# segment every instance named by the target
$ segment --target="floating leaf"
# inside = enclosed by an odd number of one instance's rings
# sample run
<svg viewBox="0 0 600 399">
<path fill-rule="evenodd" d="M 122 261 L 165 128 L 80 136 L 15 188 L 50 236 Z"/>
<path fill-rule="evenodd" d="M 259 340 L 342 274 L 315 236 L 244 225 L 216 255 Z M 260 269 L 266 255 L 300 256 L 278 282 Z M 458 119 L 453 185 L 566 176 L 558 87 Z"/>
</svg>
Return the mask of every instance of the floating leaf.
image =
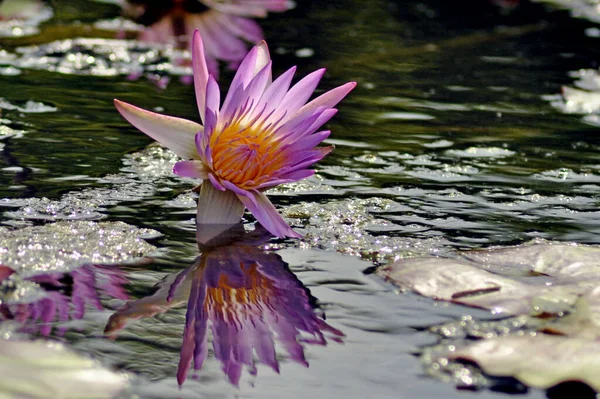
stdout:
<svg viewBox="0 0 600 399">
<path fill-rule="evenodd" d="M 34 399 L 51 398 L 77 398 L 98 399 L 115 397 L 127 387 L 127 377 L 122 374 L 118 374 L 106 369 L 93 360 L 78 354 L 59 343 L 44 341 L 26 341 L 0 340 L 0 373 L 2 377 L 0 381 L 0 396 L 14 398 L 30 398 Z"/>
<path fill-rule="evenodd" d="M 480 322 L 468 317 L 458 322 L 432 327 L 431 331 L 447 339 L 456 339 L 450 344 L 440 344 L 444 349 L 434 346 L 423 350 L 424 364 L 437 365 L 453 375 L 478 375 L 476 370 L 447 360 L 467 360 L 477 363 L 487 375 L 499 377 L 513 377 L 530 386 L 547 389 L 566 382 L 582 382 L 596 390 L 600 389 L 600 290 L 600 247 L 559 244 L 539 241 L 525 245 L 454 253 L 453 258 L 431 257 L 403 259 L 377 271 L 402 288 L 436 299 L 490 310 L 494 313 L 519 316 L 498 321 Z M 480 387 L 488 385 L 469 377 L 466 381 L 455 378 L 450 379 L 460 385 Z M 464 340 L 468 337 L 484 338 L 474 343 Z"/>
<path fill-rule="evenodd" d="M 571 309 L 578 297 L 600 283 L 600 248 L 568 245 L 536 244 L 506 248 L 477 251 L 462 252 L 458 254 L 461 259 L 453 259 L 437 257 L 410 258 L 397 261 L 377 272 L 402 288 L 407 289 L 432 298 L 491 310 L 495 313 L 510 314 L 560 314 Z"/>
<path fill-rule="evenodd" d="M 575 303 L 575 309 L 569 315 L 552 321 L 547 324 L 544 330 L 551 333 L 595 340 L 600 340 L 600 286 L 581 296 Z"/>
<path fill-rule="evenodd" d="M 600 391 L 600 342 L 542 334 L 534 336 L 514 336 L 493 338 L 479 341 L 449 354 L 448 358 L 454 360 L 466 360 L 476 362 L 488 375 L 499 376 L 511 376 L 532 387 L 547 389 L 564 382 L 577 381 L 585 383 L 597 391 Z"/>
</svg>

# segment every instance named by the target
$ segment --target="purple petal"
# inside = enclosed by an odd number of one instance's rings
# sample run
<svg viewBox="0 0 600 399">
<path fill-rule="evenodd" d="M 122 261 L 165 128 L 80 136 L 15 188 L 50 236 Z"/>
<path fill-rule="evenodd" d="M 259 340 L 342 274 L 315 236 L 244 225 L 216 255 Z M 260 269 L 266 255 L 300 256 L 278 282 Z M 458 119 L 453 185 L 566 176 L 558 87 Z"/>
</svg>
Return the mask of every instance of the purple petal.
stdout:
<svg viewBox="0 0 600 399">
<path fill-rule="evenodd" d="M 194 369 L 199 370 L 202 366 L 207 356 L 208 352 L 207 338 L 208 316 L 207 310 L 208 306 L 206 302 L 206 295 L 207 289 L 206 285 L 201 278 L 194 278 L 193 286 L 197 284 L 196 282 L 199 281 L 200 289 L 200 295 L 196 298 L 195 321 L 195 347 L 193 355 L 194 363 Z M 190 300 L 188 303 L 188 307 L 190 306 L 192 298 L 190 296 Z"/>
<path fill-rule="evenodd" d="M 212 131 L 206 130 L 206 129 L 201 132 L 198 132 L 195 137 L 195 142 L 198 155 L 198 158 L 204 161 L 205 164 L 209 169 L 212 168 L 213 162 L 212 155 L 210 149 L 210 138 Z M 213 116 L 209 116 L 210 124 L 214 124 L 213 120 L 214 114 L 210 113 L 208 114 Z"/>
<path fill-rule="evenodd" d="M 202 161 L 191 160 L 193 161 L 180 161 L 175 164 L 173 168 L 173 172 L 177 175 L 184 177 L 203 179 L 203 180 L 208 178 L 208 170 Z"/>
<path fill-rule="evenodd" d="M 243 189 L 242 189 L 230 182 L 229 181 L 223 180 L 222 182 L 223 186 L 226 189 L 231 191 L 237 195 L 242 195 L 242 196 L 246 195 L 247 191 Z"/>
<path fill-rule="evenodd" d="M 263 40 L 256 45 L 257 51 L 257 56 L 255 64 L 254 73 L 253 75 L 255 75 L 265 67 L 271 61 L 268 47 L 267 43 Z M 271 81 L 271 77 L 269 77 L 269 84 Z"/>
<path fill-rule="evenodd" d="M 220 105 L 220 93 L 218 84 L 215 79 L 210 75 L 207 85 L 206 94 L 206 112 L 213 112 L 218 118 L 218 112 Z"/>
<path fill-rule="evenodd" d="M 304 132 L 304 135 L 311 135 L 319 128 L 324 124 L 327 122 L 338 112 L 337 109 L 332 108 L 324 111 L 323 111 L 310 127 Z"/>
<path fill-rule="evenodd" d="M 214 188 L 218 190 L 223 192 L 227 190 L 226 189 L 214 175 L 213 173 L 209 173 L 209 180 Z"/>
<path fill-rule="evenodd" d="M 296 154 L 295 158 L 290 161 L 290 164 L 283 173 L 290 173 L 297 170 L 305 168 L 319 161 L 332 151 L 333 151 L 334 147 L 329 145 L 328 147 L 322 147 L 311 150 L 304 151 Z"/>
<path fill-rule="evenodd" d="M 204 121 L 206 90 L 209 74 L 202 39 L 197 29 L 193 32 L 192 55 L 192 60 L 194 80 L 194 84 L 197 104 L 200 115 L 202 121 Z"/>
<path fill-rule="evenodd" d="M 205 134 L 201 134 L 197 135 L 201 140 L 204 138 L 208 139 L 206 143 L 210 142 L 210 138 L 215 130 L 218 120 L 217 111 L 214 111 L 207 108 L 205 116 Z M 196 147 L 199 153 L 205 150 L 204 148 L 199 148 L 198 138 L 196 138 Z"/>
<path fill-rule="evenodd" d="M 312 112 L 319 107 L 333 108 L 340 101 L 356 86 L 356 82 L 350 82 L 343 85 L 333 89 L 327 92 L 316 98 L 307 104 L 300 108 L 299 113 L 302 114 Z"/>
<path fill-rule="evenodd" d="M 177 380 L 179 385 L 181 386 L 187 377 L 188 372 L 192 361 L 195 348 L 197 342 L 195 338 L 196 332 L 195 324 L 196 322 L 196 310 L 197 306 L 204 307 L 204 295 L 200 295 L 201 291 L 204 287 L 200 285 L 199 279 L 193 279 L 186 315 L 186 321 L 184 330 L 179 362 L 177 372 Z M 200 301 L 200 296 L 203 299 Z"/>
<path fill-rule="evenodd" d="M 281 317 L 272 323 L 273 328 L 280 341 L 286 349 L 291 359 L 308 368 L 308 363 L 305 358 L 304 353 L 304 349 L 297 339 L 299 332 L 297 327 L 299 326 L 294 324 L 294 320 L 289 320 L 289 315 L 285 315 L 286 317 Z"/>
<path fill-rule="evenodd" d="M 187 268 L 178 274 L 177 275 L 172 283 L 169 287 L 168 293 L 166 299 L 167 302 L 171 302 L 175 295 L 178 290 L 185 279 L 188 275 L 191 270 L 191 268 Z"/>
<path fill-rule="evenodd" d="M 228 105 L 231 100 L 234 93 L 240 88 L 244 89 L 254 76 L 254 72 L 255 68 L 258 50 L 255 45 L 248 53 L 240 65 L 233 79 L 231 84 L 227 95 L 224 101 L 223 108 L 227 108 Z"/>
<path fill-rule="evenodd" d="M 237 108 L 238 103 L 230 104 L 240 87 L 245 89 L 251 81 L 270 61 L 270 57 L 267 44 L 263 41 L 258 44 L 250 50 L 240 65 L 230 87 L 228 94 L 224 100 L 223 109 L 226 109 L 230 107 Z"/>
<path fill-rule="evenodd" d="M 294 3 L 288 0 L 263 0 L 241 1 L 204 0 L 203 1 L 206 5 L 221 12 L 229 14 L 263 18 L 267 16 L 267 12 L 270 11 L 280 12 L 285 11 L 293 7 Z"/>
<path fill-rule="evenodd" d="M 298 152 L 314 148 L 315 146 L 319 144 L 324 140 L 330 135 L 330 131 L 322 131 L 302 138 L 295 142 L 292 147 L 293 151 Z M 196 161 L 190 161 L 193 162 L 198 162 Z"/>
<path fill-rule="evenodd" d="M 248 18 L 238 17 L 227 15 L 230 22 L 227 26 L 227 29 L 233 34 L 247 41 L 252 43 L 256 43 L 264 39 L 264 36 L 260 25 L 253 20 Z M 225 15 L 224 13 L 219 15 Z"/>
<path fill-rule="evenodd" d="M 115 99 L 114 102 L 117 109 L 125 119 L 138 129 L 165 146 L 174 152 L 183 159 L 198 159 L 198 154 L 194 142 L 196 133 L 203 130 L 202 126 L 192 121 L 151 112 L 121 101 Z"/>
<path fill-rule="evenodd" d="M 244 103 L 247 101 L 254 101 L 258 106 L 258 102 L 255 100 L 261 97 L 265 90 L 271 79 L 271 63 L 269 62 L 259 72 L 252 80 L 244 92 L 244 96 L 239 100 L 239 103 Z M 255 111 L 261 112 L 261 109 L 256 106 L 253 106 Z M 254 116 L 251 111 L 247 113 L 248 117 L 252 118 Z"/>
<path fill-rule="evenodd" d="M 307 178 L 315 174 L 315 170 L 305 169 L 297 170 L 282 175 L 277 178 L 258 185 L 255 189 L 260 190 L 271 188 L 281 184 L 293 182 Z"/>
<path fill-rule="evenodd" d="M 310 128 L 315 125 L 316 121 L 320 118 L 321 114 L 327 110 L 321 108 L 313 114 L 306 117 L 301 116 L 290 119 L 276 131 L 277 139 L 284 145 L 292 145 L 301 137 L 308 134 Z"/>
<path fill-rule="evenodd" d="M 280 176 L 280 178 L 290 182 L 301 180 L 309 177 L 313 175 L 314 175 L 315 171 L 314 170 L 306 169 L 302 169 L 304 170 L 299 170 L 285 174 L 285 175 Z"/>
<path fill-rule="evenodd" d="M 242 105 L 241 100 L 244 96 L 245 91 L 241 85 L 236 88 L 237 89 L 230 88 L 225 101 L 221 109 L 220 115 L 224 120 L 229 121 L 233 119 L 234 115 Z"/>
<path fill-rule="evenodd" d="M 269 112 L 279 106 L 286 94 L 296 70 L 296 67 L 292 67 L 280 76 L 266 89 L 257 106 L 259 108 L 267 107 L 267 111 Z"/>
<path fill-rule="evenodd" d="M 263 312 L 262 317 L 254 319 L 255 329 L 251 338 L 252 342 L 257 354 L 259 361 L 272 368 L 275 372 L 279 373 L 279 365 L 276 357 L 275 348 L 275 344 L 273 340 L 273 335 L 267 323 L 265 323 L 265 312 Z"/>
<path fill-rule="evenodd" d="M 245 195 L 238 195 L 239 199 L 261 224 L 271 233 L 277 237 L 282 238 L 286 237 L 295 238 L 301 238 L 302 236 L 294 231 L 285 221 L 277 211 L 266 195 L 260 192 L 245 192 Z"/>
<path fill-rule="evenodd" d="M 320 69 L 308 75 L 293 86 L 285 96 L 279 107 L 279 113 L 286 112 L 288 116 L 291 116 L 303 106 L 313 93 L 317 85 L 325 72 L 325 69 Z"/>
<path fill-rule="evenodd" d="M 221 14 L 213 10 L 209 10 L 204 13 L 200 14 L 197 23 L 198 28 L 201 28 L 201 34 L 205 39 L 205 52 L 207 56 L 222 60 L 239 62 L 243 59 L 247 52 L 246 44 L 236 36 L 229 33 L 227 26 L 234 24 L 230 18 L 217 18 Z M 194 25 L 194 20 L 190 22 Z"/>
<path fill-rule="evenodd" d="M 48 336 L 52 329 L 51 321 L 52 322 L 55 316 L 56 312 L 56 305 L 53 299 L 48 297 L 43 299 L 38 302 L 42 309 L 42 321 L 43 323 L 40 328 L 40 334 L 44 336 Z"/>
</svg>

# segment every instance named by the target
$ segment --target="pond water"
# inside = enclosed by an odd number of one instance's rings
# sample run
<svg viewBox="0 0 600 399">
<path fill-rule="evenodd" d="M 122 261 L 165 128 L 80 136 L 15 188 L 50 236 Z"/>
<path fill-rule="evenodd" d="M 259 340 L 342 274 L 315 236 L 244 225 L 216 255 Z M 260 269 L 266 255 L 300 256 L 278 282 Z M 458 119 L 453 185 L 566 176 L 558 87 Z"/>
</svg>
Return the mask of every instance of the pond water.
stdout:
<svg viewBox="0 0 600 399">
<path fill-rule="evenodd" d="M 43 288 L 74 299 L 78 279 L 89 292 L 76 317 L 33 321 L 2 327 L 10 338 L 49 337 L 94 357 L 110 368 L 135 375 L 125 397 L 161 398 L 296 397 L 337 398 L 391 397 L 456 398 L 471 395 L 454 386 L 474 387 L 465 378 L 480 379 L 478 397 L 498 397 L 497 390 L 517 392 L 530 397 L 544 397 L 546 393 L 509 381 L 499 387 L 474 370 L 469 376 L 437 373 L 416 354 L 443 340 L 428 327 L 459 320 L 464 316 L 493 319 L 489 312 L 435 302 L 412 294 L 402 293 L 372 273 L 376 267 L 406 256 L 448 253 L 453 250 L 522 243 L 535 238 L 591 244 L 599 243 L 600 141 L 596 127 L 575 114 L 565 114 L 547 99 L 574 82 L 568 72 L 597 67 L 600 51 L 595 38 L 585 34 L 594 24 L 526 1 L 513 10 L 485 1 L 301 1 L 295 9 L 259 20 L 271 48 L 275 76 L 297 64 L 299 77 L 323 66 L 328 67 L 318 92 L 355 80 L 359 86 L 338 106 L 340 111 L 328 125 L 336 150 L 316 166 L 317 175 L 304 181 L 278 187 L 269 194 L 272 201 L 304 239 L 251 242 L 246 249 L 272 269 L 252 273 L 285 282 L 291 300 L 312 310 L 300 317 L 318 324 L 317 329 L 300 328 L 303 334 L 324 333 L 323 342 L 302 342 L 300 350 L 290 342 L 275 342 L 276 358 L 236 371 L 210 346 L 200 371 L 191 371 L 180 389 L 177 376 L 189 298 L 203 279 L 194 225 L 195 205 L 192 181 L 171 174 L 176 157 L 130 126 L 113 108 L 113 97 L 171 115 L 198 120 L 194 93 L 167 56 L 147 44 L 117 39 L 117 32 L 100 28 L 121 14 L 117 6 L 94 2 L 57 0 L 51 3 L 52 16 L 29 35 L 0 38 L 0 229 L 6 247 L 29 240 L 29 245 L 2 258 L 0 263 L 16 268 L 26 278 L 56 266 L 56 253 L 78 254 L 85 269 L 62 270 L 61 284 L 45 282 Z M 129 322 L 108 338 L 103 331 L 120 310 Z M 74 239 L 69 226 L 54 229 L 49 222 L 91 223 Z M 239 262 L 238 248 L 225 248 L 216 257 L 224 262 Z M 174 300 L 167 301 L 167 292 L 179 275 L 184 281 Z M 99 223 L 117 241 L 108 243 L 96 229 Z M 223 68 L 220 84 L 226 88 L 233 73 Z M 100 247 L 107 249 L 100 259 L 88 258 Z M 245 225 L 250 230 L 255 219 L 246 212 Z M 149 308 L 136 309 L 142 300 L 151 297 Z M 56 251 L 32 250 L 40 242 Z M 130 262 L 143 255 L 143 262 Z"/>
</svg>

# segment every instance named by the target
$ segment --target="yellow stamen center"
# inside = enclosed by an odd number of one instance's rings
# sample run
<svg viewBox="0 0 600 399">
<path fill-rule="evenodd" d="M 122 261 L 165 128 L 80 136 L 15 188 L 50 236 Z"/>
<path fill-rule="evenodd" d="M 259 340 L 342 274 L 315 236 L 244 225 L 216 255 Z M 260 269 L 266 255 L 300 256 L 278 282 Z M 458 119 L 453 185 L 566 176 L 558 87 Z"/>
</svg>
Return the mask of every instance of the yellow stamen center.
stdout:
<svg viewBox="0 0 600 399">
<path fill-rule="evenodd" d="M 213 162 L 213 171 L 217 177 L 230 182 L 243 189 L 251 189 L 264 181 L 282 166 L 284 159 L 280 151 L 280 144 L 273 139 L 273 129 L 269 127 L 263 128 L 262 124 L 255 126 L 245 126 L 237 122 L 226 126 L 220 131 L 215 131 L 212 135 L 210 140 Z"/>
</svg>

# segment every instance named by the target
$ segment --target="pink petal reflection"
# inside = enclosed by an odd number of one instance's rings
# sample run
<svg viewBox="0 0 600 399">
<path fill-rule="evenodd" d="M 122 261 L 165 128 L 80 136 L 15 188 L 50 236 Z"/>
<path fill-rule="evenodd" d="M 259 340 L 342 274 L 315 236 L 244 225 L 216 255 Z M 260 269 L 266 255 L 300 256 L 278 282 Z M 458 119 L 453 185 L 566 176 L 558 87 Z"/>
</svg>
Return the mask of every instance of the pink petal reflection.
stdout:
<svg viewBox="0 0 600 399">
<path fill-rule="evenodd" d="M 169 276 L 153 295 L 127 304 L 109 318 L 105 332 L 113 334 L 123 327 L 128 320 L 152 316 L 187 302 L 186 319 L 177 378 L 180 385 L 184 382 L 193 363 L 194 370 L 199 370 L 207 359 L 209 330 L 212 337 L 213 356 L 220 361 L 223 371 L 232 384 L 238 385 L 244 368 L 251 374 L 255 374 L 257 361 L 278 372 L 279 365 L 275 352 L 275 342 L 281 343 L 290 359 L 305 366 L 309 365 L 304 356 L 304 344 L 326 345 L 328 339 L 342 343 L 343 333 L 328 324 L 312 307 L 313 300 L 308 291 L 290 270 L 278 254 L 262 250 L 259 246 L 271 236 L 260 227 L 252 233 L 245 233 L 239 224 L 232 228 L 202 244 L 203 252 L 188 269 Z M 207 237 L 205 231 L 198 237 Z"/>
<path fill-rule="evenodd" d="M 38 333 L 44 336 L 50 335 L 54 326 L 58 324 L 56 335 L 63 335 L 67 329 L 60 324 L 72 320 L 81 320 L 85 315 L 86 311 L 90 306 L 100 310 L 104 309 L 100 300 L 102 295 L 127 301 L 129 297 L 123 288 L 126 283 L 125 272 L 115 267 L 96 265 L 86 265 L 67 273 L 38 274 L 23 279 L 39 285 L 40 295 L 35 300 L 5 301 L 0 304 L 0 321 L 7 320 L 16 321 L 22 325 L 21 331 L 34 334 Z M 0 281 L 10 276 L 5 274 L 5 267 L 0 265 Z"/>
</svg>

